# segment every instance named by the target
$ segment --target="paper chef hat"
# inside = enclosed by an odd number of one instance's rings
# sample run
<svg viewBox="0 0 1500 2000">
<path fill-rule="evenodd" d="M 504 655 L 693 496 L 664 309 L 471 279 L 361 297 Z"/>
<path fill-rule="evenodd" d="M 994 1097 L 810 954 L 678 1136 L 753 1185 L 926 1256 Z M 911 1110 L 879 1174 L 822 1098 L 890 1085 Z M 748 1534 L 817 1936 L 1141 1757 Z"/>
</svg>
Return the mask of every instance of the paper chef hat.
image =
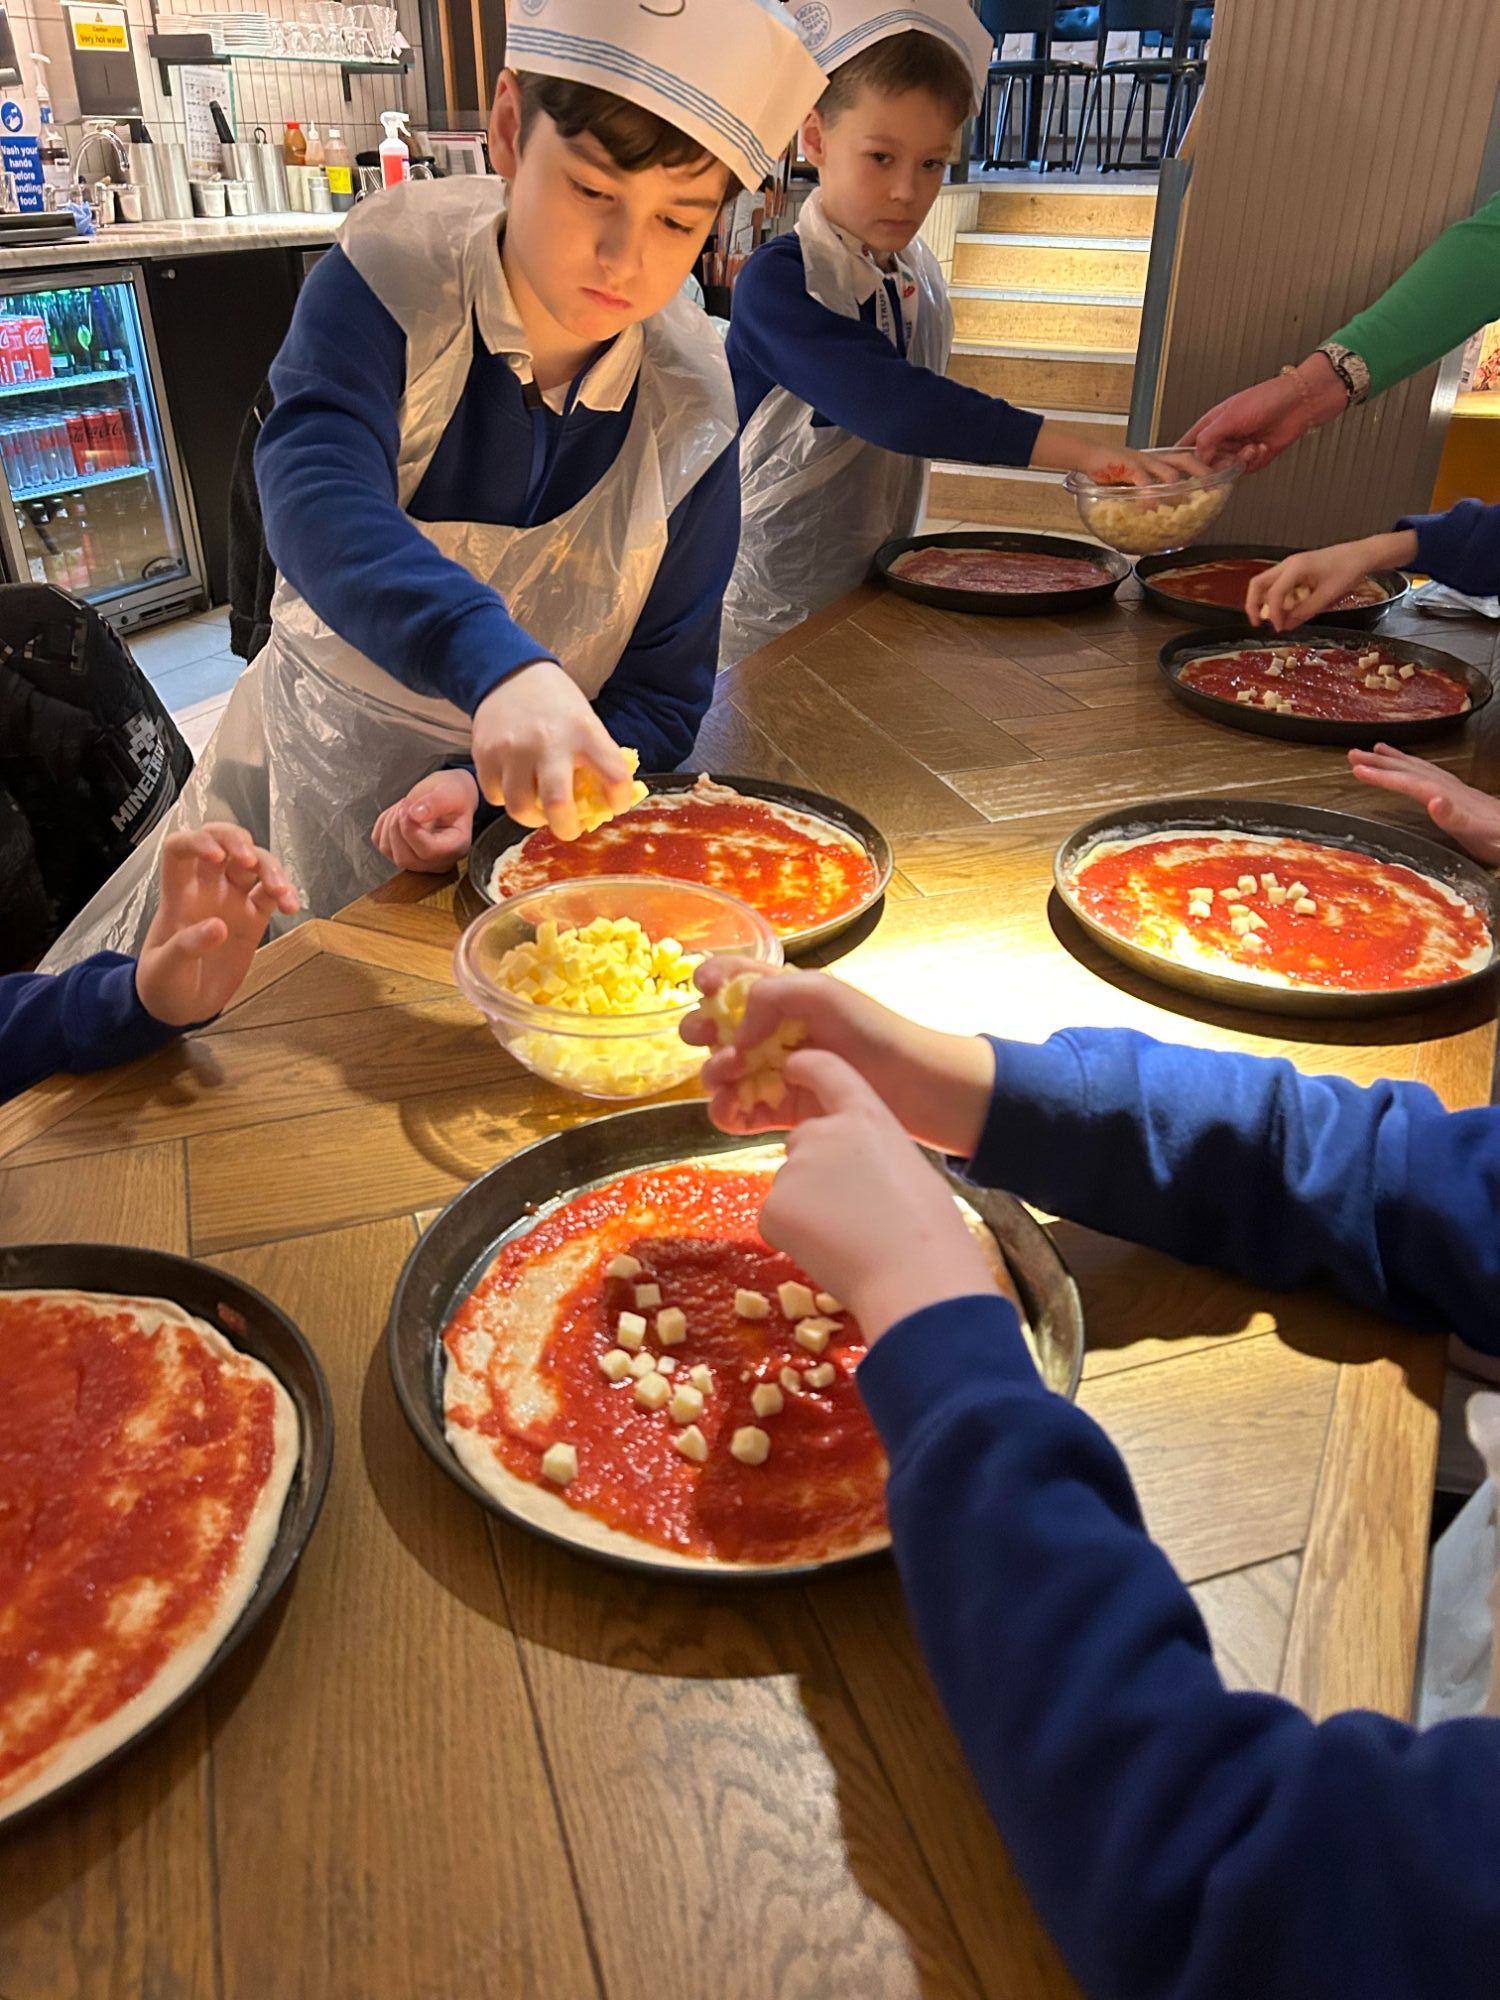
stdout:
<svg viewBox="0 0 1500 2000">
<path fill-rule="evenodd" d="M 760 185 L 827 84 L 780 0 L 508 0 L 506 62 L 518 71 L 561 77 L 608 91 L 654 113 L 701 143 L 750 189 Z"/>
<path fill-rule="evenodd" d="M 831 72 L 876 42 L 899 32 L 925 31 L 949 45 L 969 66 L 974 84 L 976 109 L 983 96 L 995 42 L 967 0 L 920 0 L 920 4 L 880 5 L 874 0 L 789 0 L 790 9 L 804 40 L 825 72 Z"/>
</svg>

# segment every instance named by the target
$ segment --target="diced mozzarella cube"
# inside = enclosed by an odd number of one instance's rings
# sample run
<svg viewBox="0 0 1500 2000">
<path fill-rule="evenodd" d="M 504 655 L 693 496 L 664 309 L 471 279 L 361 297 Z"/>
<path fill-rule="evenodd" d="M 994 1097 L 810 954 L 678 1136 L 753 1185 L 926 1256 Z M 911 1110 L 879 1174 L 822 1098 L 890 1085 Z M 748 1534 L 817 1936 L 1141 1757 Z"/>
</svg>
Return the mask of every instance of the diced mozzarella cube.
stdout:
<svg viewBox="0 0 1500 2000">
<path fill-rule="evenodd" d="M 673 1439 L 674 1446 L 684 1457 L 695 1463 L 701 1464 L 706 1462 L 708 1455 L 708 1446 L 703 1434 L 696 1425 L 692 1425 L 676 1434 Z"/>
<path fill-rule="evenodd" d="M 1256 701 L 1256 691 L 1252 689 L 1244 689 L 1237 692 L 1235 698 L 1238 703 L 1246 704 Z"/>
<path fill-rule="evenodd" d="M 1207 902 L 1194 901 L 1189 903 L 1188 914 L 1191 919 L 1204 920 L 1211 918 L 1212 914 L 1211 906 Z"/>
<path fill-rule="evenodd" d="M 808 1286 L 798 1281 L 783 1281 L 778 1287 L 778 1298 L 782 1312 L 787 1319 L 795 1321 L 813 1316 L 817 1310 L 813 1292 Z"/>
<path fill-rule="evenodd" d="M 637 1403 L 648 1410 L 659 1411 L 667 1405 L 673 1393 L 672 1387 L 665 1377 L 653 1371 L 636 1382 L 634 1394 Z"/>
<path fill-rule="evenodd" d="M 1241 901 L 1244 893 L 1238 888 L 1222 888 L 1217 892 L 1220 900 L 1232 904 Z"/>
<path fill-rule="evenodd" d="M 1293 907 L 1296 913 L 1307 916 L 1314 916 L 1317 912 L 1317 902 L 1309 896 L 1303 896 L 1294 902 Z"/>
<path fill-rule="evenodd" d="M 642 1346 L 647 1330 L 647 1321 L 638 1313 L 627 1311 L 618 1315 L 616 1336 L 619 1346 L 631 1351 L 638 1351 Z"/>
<path fill-rule="evenodd" d="M 669 1354 L 658 1358 L 656 1364 L 656 1371 L 668 1377 L 674 1374 L 678 1364 L 676 1358 Z"/>
<path fill-rule="evenodd" d="M 802 1385 L 800 1373 L 787 1365 L 779 1371 L 778 1380 L 784 1391 L 788 1394 L 796 1394 L 800 1392 Z"/>
<path fill-rule="evenodd" d="M 622 1254 L 615 1257 L 606 1267 L 606 1277 L 624 1280 L 633 1280 L 641 1274 L 642 1266 L 638 1260 L 627 1254 Z"/>
<path fill-rule="evenodd" d="M 1260 876 L 1260 884 L 1263 890 L 1268 892 L 1278 886 L 1276 874 L 1272 873 L 1267 873 Z"/>
<path fill-rule="evenodd" d="M 662 1296 L 659 1285 L 652 1283 L 635 1286 L 635 1303 L 638 1309 L 654 1308 L 661 1306 Z"/>
<path fill-rule="evenodd" d="M 553 1483 L 565 1487 L 576 1477 L 578 1470 L 577 1450 L 572 1444 L 558 1442 L 548 1447 L 541 1460 L 541 1469 L 543 1476 Z"/>
<path fill-rule="evenodd" d="M 1416 668 L 1412 665 L 1408 663 L 1402 665 L 1398 671 L 1400 680 L 1405 681 L 1411 679 L 1416 674 Z"/>
<path fill-rule="evenodd" d="M 735 1312 L 738 1317 L 745 1320 L 763 1320 L 769 1316 L 770 1307 L 768 1298 L 759 1292 L 740 1289 L 735 1293 Z"/>
<path fill-rule="evenodd" d="M 762 1418 L 778 1414 L 784 1406 L 784 1397 L 782 1389 L 776 1383 L 760 1383 L 752 1390 L 751 1403 L 755 1414 Z"/>
<path fill-rule="evenodd" d="M 831 1334 L 838 1329 L 834 1322 L 821 1318 L 809 1318 L 801 1321 L 796 1327 L 795 1336 L 798 1344 L 814 1354 L 822 1354 L 826 1348 Z"/>
<path fill-rule="evenodd" d="M 612 1382 L 622 1381 L 630 1372 L 631 1356 L 624 1350 L 615 1346 L 598 1356 L 598 1365 L 601 1373 Z"/>
<path fill-rule="evenodd" d="M 686 1320 L 684 1312 L 678 1307 L 662 1308 L 657 1314 L 655 1324 L 657 1338 L 661 1345 L 668 1347 L 681 1344 L 686 1338 Z"/>
<path fill-rule="evenodd" d="M 1288 896 L 1293 902 L 1308 895 L 1307 887 L 1299 882 L 1295 882 L 1288 887 Z"/>
<path fill-rule="evenodd" d="M 1286 903 L 1288 899 L 1288 890 L 1284 887 L 1279 885 L 1267 890 L 1268 900 L 1274 906 L 1279 906 Z"/>
<path fill-rule="evenodd" d="M 704 1396 L 699 1390 L 687 1383 L 678 1384 L 668 1404 L 668 1413 L 672 1420 L 679 1424 L 693 1423 L 702 1413 L 704 1406 Z"/>
<path fill-rule="evenodd" d="M 628 1373 L 639 1380 L 659 1371 L 656 1357 L 648 1352 L 640 1352 L 631 1357 L 628 1366 Z"/>
<path fill-rule="evenodd" d="M 771 1448 L 771 1439 L 765 1431 L 755 1426 L 745 1426 L 735 1430 L 731 1438 L 730 1449 L 732 1456 L 741 1463 L 753 1466 L 763 1464 L 769 1456 Z"/>
<path fill-rule="evenodd" d="M 843 1314 L 845 1307 L 829 1292 L 817 1292 L 815 1300 L 817 1310 L 820 1315 L 837 1317 Z"/>
<path fill-rule="evenodd" d="M 832 1384 L 838 1372 L 834 1364 L 830 1362 L 822 1362 L 807 1370 L 805 1378 L 809 1385 L 817 1389 L 823 1389 Z"/>
<path fill-rule="evenodd" d="M 1243 874 L 1238 878 L 1237 885 L 1240 890 L 1247 894 L 1253 894 L 1257 886 L 1256 878 L 1252 875 Z"/>
<path fill-rule="evenodd" d="M 711 1369 L 705 1364 L 697 1364 L 689 1372 L 689 1379 L 695 1387 L 705 1394 L 711 1392 L 714 1386 L 714 1379 Z"/>
</svg>

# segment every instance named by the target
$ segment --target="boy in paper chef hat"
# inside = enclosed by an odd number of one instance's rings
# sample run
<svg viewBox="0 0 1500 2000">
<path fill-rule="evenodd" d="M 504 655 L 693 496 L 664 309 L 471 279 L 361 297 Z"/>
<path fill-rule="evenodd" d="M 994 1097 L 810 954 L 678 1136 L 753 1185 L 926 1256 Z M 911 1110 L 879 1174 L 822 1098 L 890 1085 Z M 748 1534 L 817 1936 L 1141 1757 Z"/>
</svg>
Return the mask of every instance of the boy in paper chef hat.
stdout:
<svg viewBox="0 0 1500 2000">
<path fill-rule="evenodd" d="M 939 192 L 959 129 L 981 100 L 994 43 L 966 0 L 887 6 L 871 0 L 793 0 L 792 11 L 830 82 L 803 126 L 802 149 L 821 179 L 794 229 L 760 248 L 738 278 L 728 349 L 742 424 L 743 541 L 725 611 L 722 661 L 730 664 L 864 580 L 883 541 L 915 532 L 923 511 L 929 461 L 934 457 L 978 464 L 1068 468 L 1139 482 L 1173 476 L 1164 462 L 1108 446 L 946 378 L 954 323 L 941 269 L 917 234 Z"/>
<path fill-rule="evenodd" d="M 1490 1668 L 1495 1486 L 1482 1490 L 1439 1545 L 1438 1576 L 1467 1612 L 1440 1629 L 1437 1585 L 1426 1643 L 1442 1660 L 1426 1713 L 1457 1715 L 1422 1733 L 1384 1714 L 1345 1712 L 1317 1722 L 1284 1699 L 1224 1687 L 1194 1600 L 1146 1529 L 1125 1465 L 1097 1422 L 1044 1385 L 990 1265 L 911 1137 L 967 1162 L 970 1176 L 1090 1227 L 1278 1287 L 1323 1282 L 1357 1303 L 1440 1337 L 1448 1328 L 1500 1360 L 1500 1109 L 1447 1110 L 1425 1086 L 1301 1076 L 1288 1062 L 1160 1044 L 1130 1031 L 1072 1029 L 1039 1046 L 920 1028 L 824 973 L 779 973 L 719 959 L 698 974 L 708 994 L 745 971 L 755 980 L 734 1040 L 703 1069 L 713 1120 L 733 1133 L 793 1127 L 761 1225 L 764 1237 L 850 1306 L 870 1347 L 857 1381 L 889 1453 L 888 1516 L 908 1604 L 941 1697 L 1038 1910 L 1089 2000 L 1484 2000 L 1500 1994 L 1500 1656 Z M 794 1020 L 803 1030 L 777 1110 L 738 1102 L 748 1052 Z M 1500 1470 L 1500 1398 L 1482 1393 L 1469 1404 L 1469 1429 L 1493 1471 Z M 718 1032 L 700 1011 L 684 1023 L 684 1038 L 707 1046 Z"/>
<path fill-rule="evenodd" d="M 396 187 L 359 206 L 307 282 L 271 378 L 275 401 L 254 456 L 268 545 L 280 573 L 269 643 L 242 679 L 178 811 L 177 824 L 233 817 L 278 853 L 313 914 L 329 914 L 390 873 L 368 838 L 378 814 L 426 774 L 473 751 L 479 789 L 521 821 L 576 836 L 575 780 L 582 775 L 618 810 L 633 796 L 623 744 L 649 768 L 670 769 L 688 754 L 712 693 L 722 596 L 734 560 L 738 523 L 735 398 L 714 325 L 679 295 L 727 192 L 763 180 L 821 89 L 821 72 L 775 0 L 511 0 L 506 60 L 490 119 L 491 178 Z M 60 964 L 104 943 L 129 950 L 149 913 L 150 882 L 115 880 L 53 954 Z"/>
</svg>

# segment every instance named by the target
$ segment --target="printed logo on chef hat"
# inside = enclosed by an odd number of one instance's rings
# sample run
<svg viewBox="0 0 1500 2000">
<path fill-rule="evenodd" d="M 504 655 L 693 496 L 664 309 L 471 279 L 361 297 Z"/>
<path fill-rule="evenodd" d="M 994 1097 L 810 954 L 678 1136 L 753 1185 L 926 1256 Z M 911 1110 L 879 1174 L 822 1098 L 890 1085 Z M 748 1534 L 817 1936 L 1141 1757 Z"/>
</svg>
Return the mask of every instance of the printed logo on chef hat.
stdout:
<svg viewBox="0 0 1500 2000">
<path fill-rule="evenodd" d="M 12 100 L 7 99 L 0 107 L 0 123 L 7 132 L 14 132 L 20 129 L 23 123 L 23 113 L 21 107 Z"/>
<path fill-rule="evenodd" d="M 541 15 L 549 4 L 549 0 L 516 0 L 518 10 L 523 14 L 531 18 L 535 18 Z"/>
<path fill-rule="evenodd" d="M 822 0 L 807 0 L 807 4 L 795 7 L 793 11 L 799 34 L 809 51 L 815 53 L 826 40 L 832 28 L 832 16 L 828 7 Z"/>
</svg>

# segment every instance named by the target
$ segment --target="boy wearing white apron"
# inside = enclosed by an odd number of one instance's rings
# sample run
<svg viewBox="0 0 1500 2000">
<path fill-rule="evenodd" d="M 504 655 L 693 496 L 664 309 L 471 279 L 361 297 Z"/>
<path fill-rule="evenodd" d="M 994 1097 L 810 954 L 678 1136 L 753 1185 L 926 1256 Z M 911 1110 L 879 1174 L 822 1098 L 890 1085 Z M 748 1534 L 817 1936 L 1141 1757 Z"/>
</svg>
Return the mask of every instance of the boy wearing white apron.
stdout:
<svg viewBox="0 0 1500 2000">
<path fill-rule="evenodd" d="M 702 1073 L 714 1120 L 733 1133 L 797 1126 L 760 1223 L 763 1236 L 847 1304 L 870 1346 L 857 1381 L 889 1456 L 887 1510 L 907 1603 L 939 1692 L 1015 1865 L 1084 1995 L 1121 2000 L 1492 2000 L 1500 1990 L 1500 1723 L 1493 1655 L 1494 1485 L 1486 1484 L 1438 1548 L 1426 1647 L 1443 1660 L 1417 1732 L 1403 1719 L 1351 1710 L 1316 1721 L 1285 1699 L 1225 1688 L 1195 1601 L 1149 1533 L 1120 1453 L 1084 1409 L 1047 1389 L 991 1265 L 911 1137 L 965 1162 L 968 1176 L 1082 1225 L 1278 1288 L 1323 1283 L 1355 1303 L 1440 1338 L 1448 1328 L 1500 1359 L 1500 1108 L 1448 1112 L 1427 1087 L 1300 1075 L 1288 1062 L 1160 1044 L 1127 1030 L 1071 1029 L 1040 1045 L 939 1033 L 905 1020 L 824 973 L 757 978 L 733 1049 L 714 1055 Z M 804 1030 L 779 1109 L 739 1107 L 743 1053 L 794 1019 Z M 1483 1392 L 1470 1402 L 1470 1431 L 1492 1471 L 1500 1459 L 1500 1398 Z M 719 960 L 702 975 L 709 991 L 745 968 Z M 683 1031 L 701 1045 L 715 1036 L 700 1014 Z M 1275 1421 L 1250 1448 L 1276 1454 Z"/>
<path fill-rule="evenodd" d="M 802 150 L 819 171 L 820 187 L 805 203 L 796 227 L 757 250 L 737 280 L 728 349 L 741 425 L 742 541 L 724 614 L 720 664 L 731 664 L 865 580 L 881 543 L 916 532 L 924 510 L 930 459 L 1069 470 L 1141 482 L 1171 476 L 1163 462 L 1096 441 L 947 378 L 954 320 L 940 266 L 917 234 L 939 192 L 959 129 L 982 98 L 994 42 L 966 0 L 927 0 L 899 7 L 864 0 L 792 0 L 792 12 L 831 82 L 803 127 Z"/>
<path fill-rule="evenodd" d="M 378 813 L 429 770 L 471 752 L 484 794 L 523 821 L 575 836 L 574 774 L 591 768 L 616 810 L 631 798 L 623 743 L 659 770 L 686 757 L 712 694 L 722 593 L 733 563 L 738 521 L 734 396 L 715 327 L 678 295 L 731 184 L 759 185 L 818 93 L 822 76 L 777 0 L 514 0 L 489 137 L 498 178 L 406 185 L 361 204 L 307 282 L 271 380 L 275 401 L 255 454 L 268 545 L 280 573 L 270 642 L 243 677 L 170 825 L 233 818 L 278 853 L 312 914 L 329 915 L 391 872 L 368 838 Z M 130 951 L 150 918 L 153 855 L 142 851 L 104 887 L 48 958 L 61 965 L 103 946 Z"/>
</svg>

